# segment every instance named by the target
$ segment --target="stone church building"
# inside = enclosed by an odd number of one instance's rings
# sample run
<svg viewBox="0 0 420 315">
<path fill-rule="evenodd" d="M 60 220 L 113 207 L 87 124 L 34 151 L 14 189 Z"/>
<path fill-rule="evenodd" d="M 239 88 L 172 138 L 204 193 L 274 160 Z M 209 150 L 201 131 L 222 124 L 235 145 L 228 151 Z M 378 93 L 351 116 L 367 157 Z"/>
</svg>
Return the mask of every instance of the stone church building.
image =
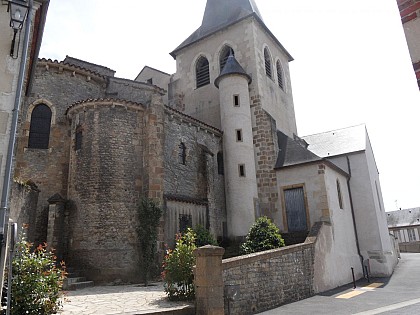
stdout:
<svg viewBox="0 0 420 315">
<path fill-rule="evenodd" d="M 13 193 L 13 201 L 20 214 L 15 213 L 15 220 L 29 223 L 29 238 L 36 242 L 47 241 L 71 267 L 84 271 L 88 278 L 99 282 L 124 281 L 139 281 L 139 251 L 136 230 L 139 220 L 137 213 L 140 198 L 145 196 L 158 200 L 165 212 L 159 230 L 159 251 L 164 249 L 164 243 L 173 244 L 174 234 L 190 226 L 204 225 L 218 239 L 241 240 L 259 216 L 269 216 L 285 235 L 306 235 L 316 222 L 323 221 L 331 226 L 331 237 L 325 240 L 329 274 L 324 280 L 326 288 L 337 285 L 342 271 L 356 265 L 356 276 L 364 275 L 362 266 L 368 265 L 373 275 L 390 275 L 396 262 L 387 229 L 378 173 L 366 129 L 363 125 L 299 138 L 297 131 L 289 67 L 292 57 L 266 25 L 253 0 L 208 0 L 201 26 L 171 53 L 176 62 L 177 72 L 171 75 L 146 66 L 134 80 L 116 78 L 114 70 L 68 56 L 61 62 L 43 59 L 38 61 L 31 94 L 26 99 L 20 115 L 15 174 L 16 184 Z M 23 192 L 22 185 L 30 186 L 31 193 Z M 31 198 L 32 203 L 24 202 L 25 197 Z"/>
</svg>

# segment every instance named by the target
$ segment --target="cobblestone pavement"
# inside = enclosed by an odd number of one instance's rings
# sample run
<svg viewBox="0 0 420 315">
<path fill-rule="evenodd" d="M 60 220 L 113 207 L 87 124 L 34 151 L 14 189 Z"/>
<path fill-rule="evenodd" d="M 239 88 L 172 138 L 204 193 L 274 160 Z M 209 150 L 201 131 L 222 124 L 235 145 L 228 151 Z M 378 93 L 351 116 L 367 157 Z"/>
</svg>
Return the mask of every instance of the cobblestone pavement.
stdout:
<svg viewBox="0 0 420 315">
<path fill-rule="evenodd" d="M 179 309 L 185 309 L 194 305 L 186 302 L 170 302 L 167 298 L 163 290 L 163 284 L 159 283 L 152 286 L 145 287 L 137 285 L 113 286 L 105 286 L 86 288 L 66 293 L 63 310 L 58 314 L 63 315 L 81 315 L 98 314 L 105 315 L 128 314 L 152 314 L 158 312 L 162 313 L 166 311 L 171 311 Z"/>
</svg>

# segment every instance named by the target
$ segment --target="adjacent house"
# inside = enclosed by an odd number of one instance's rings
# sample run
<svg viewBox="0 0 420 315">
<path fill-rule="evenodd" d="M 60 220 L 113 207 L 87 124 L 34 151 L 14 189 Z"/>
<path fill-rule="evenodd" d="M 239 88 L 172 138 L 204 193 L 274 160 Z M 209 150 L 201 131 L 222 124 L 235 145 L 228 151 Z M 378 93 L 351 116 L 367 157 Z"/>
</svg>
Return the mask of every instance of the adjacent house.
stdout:
<svg viewBox="0 0 420 315">
<path fill-rule="evenodd" d="M 387 212 L 387 219 L 389 232 L 393 235 L 398 242 L 399 246 L 401 252 L 420 252 L 420 208 L 409 208 L 411 209 L 406 209 L 389 212 Z"/>
</svg>

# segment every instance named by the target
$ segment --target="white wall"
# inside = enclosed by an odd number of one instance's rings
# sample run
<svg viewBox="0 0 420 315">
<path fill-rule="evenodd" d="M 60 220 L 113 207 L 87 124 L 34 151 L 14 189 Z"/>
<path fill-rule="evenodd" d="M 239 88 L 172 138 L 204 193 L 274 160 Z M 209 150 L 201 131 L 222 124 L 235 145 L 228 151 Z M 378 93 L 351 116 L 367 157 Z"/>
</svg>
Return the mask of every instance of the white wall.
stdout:
<svg viewBox="0 0 420 315">
<path fill-rule="evenodd" d="M 165 90 L 165 91 L 168 91 L 168 85 L 170 81 L 170 75 L 162 72 L 160 71 L 146 66 L 143 69 L 136 78 L 135 81 L 147 83 L 148 79 L 152 79 L 152 84 L 157 86 Z M 168 105 L 168 93 L 166 92 L 166 93 L 163 97 L 163 101 L 165 105 Z"/>
<path fill-rule="evenodd" d="M 327 223 L 322 229 L 315 245 L 315 265 L 314 286 L 316 292 L 322 292 L 350 282 L 352 281 L 351 267 L 354 268 L 356 280 L 363 275 L 361 260 L 357 251 L 356 240 L 353 225 L 349 194 L 347 187 L 347 177 L 321 162 L 315 163 L 282 169 L 278 171 L 279 187 L 286 187 L 303 183 L 308 204 L 310 226 L 314 226 L 315 222 L 323 221 Z M 343 209 L 340 209 L 336 181 L 340 182 Z M 286 218 L 284 207 L 282 203 L 282 217 Z M 281 221 L 283 227 L 283 218 Z"/>
</svg>

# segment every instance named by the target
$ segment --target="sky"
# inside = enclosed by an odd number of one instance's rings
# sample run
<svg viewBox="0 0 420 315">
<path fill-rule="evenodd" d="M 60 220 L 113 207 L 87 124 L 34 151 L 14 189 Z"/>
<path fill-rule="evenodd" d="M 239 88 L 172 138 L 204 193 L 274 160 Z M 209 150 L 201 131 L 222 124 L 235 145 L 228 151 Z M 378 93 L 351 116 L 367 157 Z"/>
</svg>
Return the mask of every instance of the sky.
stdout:
<svg viewBox="0 0 420 315">
<path fill-rule="evenodd" d="M 255 0 L 266 25 L 294 58 L 290 65 L 294 103 L 299 135 L 303 136 L 366 123 L 379 172 L 386 212 L 402 208 L 420 207 L 420 148 L 418 138 L 420 134 L 420 96 L 403 31 L 396 0 L 356 0 L 348 1 L 326 0 Z M 105 66 L 115 70 L 118 77 L 134 79 L 145 65 L 173 74 L 177 65 L 169 53 L 201 25 L 206 0 L 51 0 L 40 56 L 61 61 L 67 55 Z"/>
</svg>

